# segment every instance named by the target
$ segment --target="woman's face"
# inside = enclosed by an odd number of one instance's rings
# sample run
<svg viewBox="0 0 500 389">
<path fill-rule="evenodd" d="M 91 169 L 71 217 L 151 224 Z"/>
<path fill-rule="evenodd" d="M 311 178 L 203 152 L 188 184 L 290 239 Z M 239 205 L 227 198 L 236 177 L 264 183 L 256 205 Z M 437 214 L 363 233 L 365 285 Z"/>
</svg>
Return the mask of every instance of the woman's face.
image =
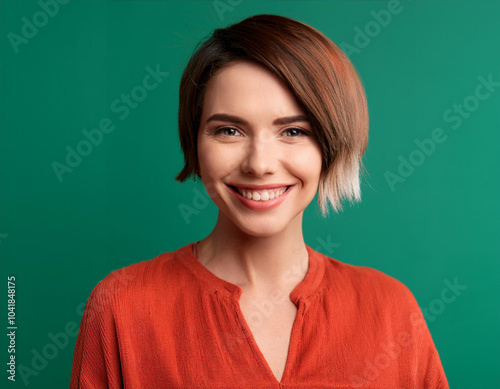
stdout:
<svg viewBox="0 0 500 389">
<path fill-rule="evenodd" d="M 313 135 L 311 125 L 294 97 L 281 81 L 264 67 L 249 62 L 237 61 L 228 65 L 211 78 L 206 89 L 198 138 L 198 154 L 200 174 L 208 193 L 224 216 L 231 220 L 241 231 L 254 236 L 269 236 L 284 230 L 292 221 L 301 222 L 303 211 L 313 199 L 318 188 L 322 161 L 320 148 Z"/>
</svg>

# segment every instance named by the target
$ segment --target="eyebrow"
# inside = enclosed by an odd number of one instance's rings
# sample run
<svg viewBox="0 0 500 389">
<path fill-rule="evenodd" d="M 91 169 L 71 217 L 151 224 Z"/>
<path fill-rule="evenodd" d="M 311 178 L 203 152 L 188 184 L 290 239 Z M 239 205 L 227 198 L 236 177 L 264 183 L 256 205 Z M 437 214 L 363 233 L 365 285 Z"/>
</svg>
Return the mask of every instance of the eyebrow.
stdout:
<svg viewBox="0 0 500 389">
<path fill-rule="evenodd" d="M 209 117 L 206 122 L 207 124 L 211 121 L 220 121 L 232 123 L 236 124 L 247 125 L 248 122 L 241 118 L 236 116 L 222 113 L 218 113 Z M 273 122 L 274 125 L 284 125 L 297 122 L 305 122 L 310 123 L 307 117 L 303 115 L 293 115 L 295 116 L 284 117 L 275 119 Z"/>
</svg>

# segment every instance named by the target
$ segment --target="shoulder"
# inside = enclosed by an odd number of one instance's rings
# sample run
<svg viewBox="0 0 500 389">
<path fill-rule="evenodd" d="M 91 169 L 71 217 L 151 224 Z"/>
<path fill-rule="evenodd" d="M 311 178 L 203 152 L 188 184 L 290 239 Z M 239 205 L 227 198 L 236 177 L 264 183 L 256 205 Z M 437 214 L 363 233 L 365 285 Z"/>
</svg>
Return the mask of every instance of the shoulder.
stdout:
<svg viewBox="0 0 500 389">
<path fill-rule="evenodd" d="M 324 301 L 331 309 L 340 312 L 351 322 L 369 331 L 376 329 L 376 334 L 388 333 L 396 330 L 415 337 L 428 336 L 428 332 L 423 314 L 413 293 L 403 282 L 394 277 L 374 268 L 348 264 L 329 257 L 325 257 Z"/>
<path fill-rule="evenodd" d="M 113 271 L 104 277 L 93 289 L 89 299 L 97 302 L 114 305 L 117 303 L 131 303 L 135 304 L 139 301 L 146 299 L 150 296 L 162 296 L 171 295 L 180 289 L 185 280 L 189 275 L 185 267 L 182 263 L 182 257 L 181 253 L 185 252 L 187 245 L 175 251 L 165 252 L 151 259 L 138 262 L 128 265 Z"/>
<path fill-rule="evenodd" d="M 418 305 L 414 296 L 410 289 L 400 280 L 377 269 L 365 266 L 353 265 L 325 256 L 325 276 L 327 288 L 331 289 L 333 293 L 339 293 L 345 296 L 350 297 L 362 304 L 374 306 L 378 306 L 383 305 L 385 309 L 393 309 L 401 312 L 402 310 L 407 312 L 419 310 Z"/>
</svg>

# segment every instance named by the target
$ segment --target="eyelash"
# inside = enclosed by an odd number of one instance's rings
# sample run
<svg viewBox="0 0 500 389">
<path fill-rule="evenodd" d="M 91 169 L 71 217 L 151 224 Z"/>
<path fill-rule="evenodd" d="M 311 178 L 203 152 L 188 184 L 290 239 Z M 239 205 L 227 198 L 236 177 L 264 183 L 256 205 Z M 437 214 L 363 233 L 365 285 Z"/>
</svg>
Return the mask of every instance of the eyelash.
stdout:
<svg viewBox="0 0 500 389">
<path fill-rule="evenodd" d="M 291 130 L 295 130 L 300 132 L 298 133 L 301 133 L 306 136 L 310 134 L 306 131 L 300 128 L 295 127 L 291 127 L 286 129 L 285 128 L 284 132 Z M 236 128 L 227 126 L 217 129 L 214 134 L 218 134 L 225 130 L 229 130 L 227 129 L 238 131 Z M 295 138 L 299 136 L 291 136 L 291 138 Z"/>
</svg>

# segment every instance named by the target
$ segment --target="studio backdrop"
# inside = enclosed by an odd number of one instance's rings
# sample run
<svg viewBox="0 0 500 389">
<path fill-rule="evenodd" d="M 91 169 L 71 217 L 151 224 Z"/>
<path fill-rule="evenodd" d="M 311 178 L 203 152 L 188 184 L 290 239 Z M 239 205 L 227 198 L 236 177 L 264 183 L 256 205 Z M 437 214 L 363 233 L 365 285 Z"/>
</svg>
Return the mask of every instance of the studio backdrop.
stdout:
<svg viewBox="0 0 500 389">
<path fill-rule="evenodd" d="M 324 219 L 320 215 L 316 197 L 304 214 L 304 236 L 308 246 L 342 262 L 376 268 L 402 281 L 413 292 L 423 312 L 452 389 L 500 388 L 500 263 L 500 162 L 500 41 L 500 1 L 253 1 L 245 0 L 187 1 L 1 0 L 0 5 L 0 163 L 0 231 L 2 332 L 0 388 L 68 388 L 74 348 L 85 304 L 94 286 L 113 270 L 169 252 L 208 235 L 216 222 L 217 210 L 201 182 L 189 181 L 182 184 L 174 180 L 184 164 L 177 129 L 178 88 L 183 68 L 199 42 L 215 28 L 229 25 L 255 14 L 278 14 L 302 21 L 322 31 L 348 55 L 360 75 L 367 94 L 370 119 L 369 145 L 363 160 L 368 174 L 362 179 L 362 201 Z M 373 364 L 371 374 L 384 367 Z"/>
</svg>

